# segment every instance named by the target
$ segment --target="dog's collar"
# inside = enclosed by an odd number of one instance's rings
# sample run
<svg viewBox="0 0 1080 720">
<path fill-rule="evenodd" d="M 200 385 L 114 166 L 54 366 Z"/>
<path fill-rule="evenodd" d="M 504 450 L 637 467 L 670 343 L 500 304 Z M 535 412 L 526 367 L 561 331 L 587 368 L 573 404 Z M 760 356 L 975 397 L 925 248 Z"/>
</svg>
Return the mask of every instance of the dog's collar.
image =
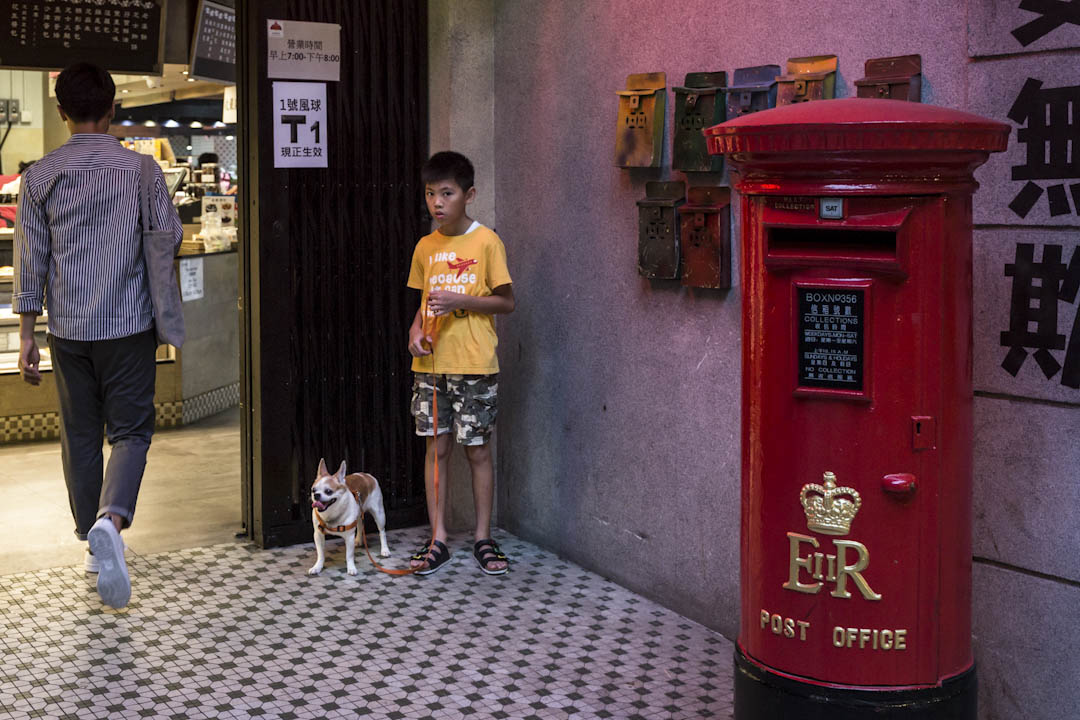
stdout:
<svg viewBox="0 0 1080 720">
<path fill-rule="evenodd" d="M 357 519 L 348 525 L 328 526 L 320 514 L 318 510 L 313 508 L 315 515 L 318 520 L 319 530 L 325 534 L 329 532 L 339 533 L 346 532 L 355 528 L 363 514 L 362 509 Z M 352 492 L 353 495 L 357 502 L 358 506 L 361 506 L 360 497 L 360 492 Z"/>
</svg>

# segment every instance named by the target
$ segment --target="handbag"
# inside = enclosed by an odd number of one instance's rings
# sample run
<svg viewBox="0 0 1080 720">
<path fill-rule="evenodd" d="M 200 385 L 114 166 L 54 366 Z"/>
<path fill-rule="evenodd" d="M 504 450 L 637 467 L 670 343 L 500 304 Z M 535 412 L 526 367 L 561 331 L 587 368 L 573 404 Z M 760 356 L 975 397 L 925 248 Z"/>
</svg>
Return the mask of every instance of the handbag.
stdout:
<svg viewBox="0 0 1080 720">
<path fill-rule="evenodd" d="M 185 340 L 184 318 L 178 279 L 175 268 L 175 240 L 172 230 L 151 229 L 151 201 L 155 176 L 154 167 L 157 163 L 152 156 L 144 155 L 141 162 L 140 175 L 141 242 L 151 296 L 156 334 L 159 344 L 169 344 L 179 348 Z"/>
</svg>

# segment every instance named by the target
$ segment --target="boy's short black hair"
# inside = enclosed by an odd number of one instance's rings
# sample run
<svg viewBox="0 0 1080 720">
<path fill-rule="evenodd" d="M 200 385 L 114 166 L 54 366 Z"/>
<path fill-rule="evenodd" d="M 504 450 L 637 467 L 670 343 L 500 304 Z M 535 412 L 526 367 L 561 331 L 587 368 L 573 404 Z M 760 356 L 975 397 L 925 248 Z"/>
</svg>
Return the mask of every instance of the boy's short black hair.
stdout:
<svg viewBox="0 0 1080 720">
<path fill-rule="evenodd" d="M 474 186 L 474 167 L 467 157 L 459 153 L 451 151 L 443 151 L 434 154 L 423 165 L 421 171 L 421 180 L 426 185 L 437 181 L 451 179 L 455 181 L 463 191 L 467 191 Z"/>
<path fill-rule="evenodd" d="M 67 117 L 77 122 L 97 121 L 105 117 L 113 106 L 115 95 L 115 85 L 108 72 L 96 65 L 86 62 L 78 62 L 67 67 L 58 76 L 55 87 L 57 100 Z"/>
</svg>

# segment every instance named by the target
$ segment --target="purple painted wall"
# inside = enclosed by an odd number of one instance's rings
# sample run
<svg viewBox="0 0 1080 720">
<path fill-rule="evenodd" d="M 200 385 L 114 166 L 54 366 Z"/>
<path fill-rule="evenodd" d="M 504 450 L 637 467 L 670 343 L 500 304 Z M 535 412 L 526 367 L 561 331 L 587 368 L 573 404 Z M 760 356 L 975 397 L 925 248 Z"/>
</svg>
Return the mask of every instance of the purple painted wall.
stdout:
<svg viewBox="0 0 1080 720">
<path fill-rule="evenodd" d="M 736 631 L 739 554 L 740 291 L 690 291 L 673 281 L 646 281 L 636 274 L 637 230 L 636 201 L 644 197 L 645 181 L 687 177 L 670 169 L 671 101 L 662 169 L 619 170 L 613 166 L 617 95 L 629 73 L 665 71 L 669 88 L 683 83 L 685 74 L 773 63 L 783 66 L 788 57 L 833 53 L 839 55 L 839 95 L 852 95 L 866 58 L 922 52 L 924 67 L 950 69 L 928 75 L 925 94 L 939 104 L 962 107 L 966 38 L 955 0 L 916 5 L 892 2 L 831 3 L 827 13 L 805 11 L 805 3 L 629 2 L 604 3 L 547 1 L 497 3 L 495 57 L 496 209 L 514 272 L 518 310 L 500 325 L 503 384 L 499 442 L 499 499 L 502 524 L 732 637 Z M 885 28 L 928 26 L 935 26 L 934 40 Z M 726 181 L 726 177 L 693 175 L 693 184 Z M 865 33 L 868 23 L 883 29 L 881 33 Z"/>
</svg>

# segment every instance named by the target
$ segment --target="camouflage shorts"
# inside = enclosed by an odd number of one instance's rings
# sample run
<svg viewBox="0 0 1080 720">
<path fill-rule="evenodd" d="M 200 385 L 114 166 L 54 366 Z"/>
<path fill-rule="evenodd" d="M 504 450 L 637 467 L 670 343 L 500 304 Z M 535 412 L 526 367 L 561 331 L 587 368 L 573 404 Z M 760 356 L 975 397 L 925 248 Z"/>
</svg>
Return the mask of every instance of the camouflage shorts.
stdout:
<svg viewBox="0 0 1080 720">
<path fill-rule="evenodd" d="M 481 445 L 487 442 L 495 425 L 497 409 L 498 374 L 478 375 L 439 374 L 437 387 L 438 423 L 439 434 L 448 433 L 453 425 L 457 442 L 465 446 Z M 416 435 L 432 437 L 432 383 L 434 376 L 430 374 L 415 373 L 411 405 L 411 411 L 415 419 Z"/>
</svg>

